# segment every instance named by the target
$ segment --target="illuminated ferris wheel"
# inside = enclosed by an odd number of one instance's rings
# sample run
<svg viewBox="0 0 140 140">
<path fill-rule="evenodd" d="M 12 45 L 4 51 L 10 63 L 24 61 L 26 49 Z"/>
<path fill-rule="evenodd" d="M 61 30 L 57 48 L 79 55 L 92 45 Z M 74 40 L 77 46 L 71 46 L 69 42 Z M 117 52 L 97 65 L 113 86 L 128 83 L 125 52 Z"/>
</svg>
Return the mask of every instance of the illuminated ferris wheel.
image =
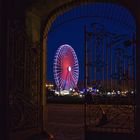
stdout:
<svg viewBox="0 0 140 140">
<path fill-rule="evenodd" d="M 57 86 L 58 89 L 61 90 L 69 90 L 77 87 L 77 85 L 79 74 L 79 66 L 77 57 L 75 52 L 73 48 L 69 45 L 65 44 L 65 45 L 60 46 L 57 51 L 54 59 L 54 66 L 53 68 L 54 72 L 54 76 L 55 82 Z"/>
</svg>

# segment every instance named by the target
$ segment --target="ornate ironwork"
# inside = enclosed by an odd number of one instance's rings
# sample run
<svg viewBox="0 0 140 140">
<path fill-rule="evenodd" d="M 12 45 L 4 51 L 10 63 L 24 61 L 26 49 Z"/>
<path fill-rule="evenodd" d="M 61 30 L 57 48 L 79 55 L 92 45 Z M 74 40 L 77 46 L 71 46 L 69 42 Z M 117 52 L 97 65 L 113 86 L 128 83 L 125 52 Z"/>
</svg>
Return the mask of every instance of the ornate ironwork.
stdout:
<svg viewBox="0 0 140 140">
<path fill-rule="evenodd" d="M 91 27 L 88 26 L 86 33 L 87 54 L 87 65 L 86 63 L 88 79 L 87 80 L 87 87 L 94 88 L 92 91 L 87 91 L 86 96 L 86 102 L 85 100 L 86 106 L 86 129 L 98 132 L 104 132 L 125 133 L 134 133 L 135 129 L 135 98 L 134 100 L 135 94 L 135 74 L 136 68 L 135 70 L 136 65 L 135 56 L 135 44 L 134 35 L 118 33 L 114 33 L 107 30 L 105 26 L 99 23 L 93 23 Z M 91 69 L 92 73 L 88 70 Z M 91 28 L 94 30 L 91 32 Z"/>
<path fill-rule="evenodd" d="M 40 125 L 40 95 L 39 97 L 40 89 L 40 57 L 39 46 L 35 44 L 31 44 L 27 38 L 27 36 L 24 28 L 20 22 L 16 21 L 13 22 L 9 21 L 8 28 L 9 33 L 8 34 L 8 47 L 7 51 L 8 61 L 7 63 L 8 71 L 7 87 L 9 92 L 9 126 L 11 130 L 11 131 L 29 128 L 39 127 Z"/>
</svg>

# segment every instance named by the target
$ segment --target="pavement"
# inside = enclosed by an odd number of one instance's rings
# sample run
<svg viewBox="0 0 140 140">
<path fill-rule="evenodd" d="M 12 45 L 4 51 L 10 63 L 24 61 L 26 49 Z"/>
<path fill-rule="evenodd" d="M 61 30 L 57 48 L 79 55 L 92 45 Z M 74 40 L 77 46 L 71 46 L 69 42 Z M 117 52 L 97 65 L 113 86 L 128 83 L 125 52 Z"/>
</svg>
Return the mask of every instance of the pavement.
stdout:
<svg viewBox="0 0 140 140">
<path fill-rule="evenodd" d="M 48 129 L 48 133 L 52 134 L 54 136 L 53 140 L 84 140 L 84 105 L 74 104 L 75 105 L 69 104 L 48 104 L 48 125 L 47 123 Z"/>
<path fill-rule="evenodd" d="M 134 136 L 131 132 L 133 132 L 133 121 L 134 123 L 133 108 L 130 106 L 125 106 L 123 105 L 115 107 L 111 105 L 102 105 L 102 108 L 107 114 L 108 123 L 107 123 L 102 126 L 98 127 L 97 128 L 95 123 L 97 118 L 100 118 L 100 112 L 101 112 L 98 105 L 92 105 L 90 108 L 88 116 L 87 121 L 90 122 L 91 128 L 86 131 L 86 140 L 93 140 L 91 139 L 101 140 L 105 138 L 109 139 L 107 140 L 112 140 L 112 139 L 116 140 L 120 139 L 121 140 L 128 139 L 126 140 L 131 140 L 135 137 Z M 54 136 L 54 140 L 83 140 L 85 139 L 84 118 L 84 105 L 80 104 L 48 104 L 48 125 L 47 123 L 48 132 Z"/>
</svg>

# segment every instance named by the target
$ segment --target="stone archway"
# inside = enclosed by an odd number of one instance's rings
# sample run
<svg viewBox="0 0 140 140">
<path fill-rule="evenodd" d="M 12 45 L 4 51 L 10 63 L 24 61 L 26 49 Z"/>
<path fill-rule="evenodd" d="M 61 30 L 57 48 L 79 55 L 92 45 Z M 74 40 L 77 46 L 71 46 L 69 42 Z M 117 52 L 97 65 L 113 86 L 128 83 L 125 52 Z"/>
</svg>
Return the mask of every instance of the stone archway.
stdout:
<svg viewBox="0 0 140 140">
<path fill-rule="evenodd" d="M 2 83 L 1 85 L 4 90 L 3 89 L 0 98 L 1 96 L 1 104 L 5 107 L 1 109 L 2 111 L 1 127 L 3 134 L 2 132 L 3 137 L 8 137 L 8 132 L 10 136 L 10 134 L 8 126 L 8 122 L 11 116 L 8 116 L 9 114 L 8 108 L 9 92 L 7 88 L 7 58 L 8 42 L 7 38 L 8 34 L 8 29 L 7 25 L 8 21 L 11 21 L 16 19 L 18 20 L 24 25 L 23 21 L 24 22 L 26 23 L 26 27 L 24 27 L 24 33 L 26 32 L 28 35 L 28 39 L 31 43 L 30 47 L 35 46 L 40 46 L 42 54 L 41 65 L 41 73 L 44 73 L 40 76 L 42 77 L 41 82 L 41 93 L 43 93 L 44 97 L 41 99 L 44 99 L 45 101 L 45 85 L 42 85 L 45 83 L 46 71 L 46 63 L 45 65 L 46 59 L 46 41 L 47 35 L 52 23 L 55 19 L 55 18 L 61 14 L 62 14 L 73 7 L 75 7 L 78 5 L 91 2 L 110 2 L 114 3 L 119 4 L 129 9 L 136 19 L 137 31 L 136 35 L 137 37 L 136 42 L 137 46 L 140 46 L 140 41 L 138 38 L 140 35 L 140 17 L 139 12 L 140 14 L 140 7 L 139 9 L 140 2 L 137 0 L 132 1 L 132 0 L 123 1 L 121 0 L 98 0 L 100 1 L 94 0 L 55 0 L 51 1 L 47 0 L 36 0 L 35 2 L 32 0 L 29 2 L 28 0 L 22 1 L 15 0 L 14 3 L 5 1 L 1 3 L 4 7 L 0 6 L 2 7 L 0 8 L 1 14 L 0 18 L 4 24 L 0 24 L 0 28 L 2 32 L 0 32 L 3 38 L 0 40 L 2 51 L 0 52 L 2 57 L 1 62 L 2 66 L 1 70 L 2 72 L 1 74 L 4 79 L 4 82 L 2 79 Z M 140 79 L 140 75 L 138 72 L 140 65 L 139 57 L 140 51 L 140 47 L 137 47 L 136 53 L 137 52 L 136 58 L 137 57 L 137 83 L 136 88 L 138 93 L 140 92 L 140 85 L 139 87 Z M 140 104 L 139 100 L 140 98 L 140 94 L 138 94 L 136 96 L 137 113 L 136 111 L 137 116 L 135 117 L 140 118 Z M 138 119 L 137 118 L 136 130 L 140 140 L 139 128 L 140 130 L 140 120 Z M 13 10 L 13 4 L 15 7 L 17 8 Z M 22 4 L 23 3 L 26 5 L 21 6 Z M 15 39 L 11 41 L 14 41 L 18 38 L 15 38 Z M 21 9 L 17 9 L 21 7 L 23 8 Z M 22 37 L 18 37 L 21 38 L 22 40 Z M 17 55 L 20 56 L 20 54 Z M 10 9 L 9 11 L 7 10 Z M 20 35 L 19 33 L 18 36 Z M 25 134 L 20 134 L 23 135 Z"/>
<path fill-rule="evenodd" d="M 32 5 L 27 12 L 26 21 L 28 37 L 32 40 L 33 43 L 36 43 L 40 45 L 41 51 L 42 60 L 41 65 L 41 73 L 42 71 L 41 78 L 41 82 L 42 100 L 42 105 L 45 106 L 46 99 L 45 98 L 46 93 L 45 92 L 46 73 L 46 41 L 49 29 L 50 29 L 52 24 L 56 18 L 58 16 L 62 14 L 76 6 L 79 5 L 92 2 L 96 2 L 96 0 L 86 0 L 88 1 L 82 0 L 78 1 L 74 0 L 73 1 L 69 0 L 65 1 L 62 0 L 58 1 L 53 1 L 49 3 L 50 2 L 44 2 L 43 0 L 39 2 L 36 2 L 38 3 Z M 138 13 L 139 9 L 138 10 L 137 4 L 135 4 L 131 1 L 124 2 L 115 0 L 114 1 L 112 0 L 106 1 L 108 0 L 99 1 L 102 2 L 111 2 L 122 5 L 122 6 L 126 7 L 135 15 L 137 24 L 140 23 L 140 21 Z M 140 32 L 140 31 L 137 27 L 137 33 L 139 36 Z M 140 66 L 139 62 L 137 62 L 137 66 Z M 139 54 L 139 49 L 137 49 L 137 53 Z M 137 78 L 137 81 L 140 81 L 140 78 Z M 137 91 L 140 91 L 138 87 L 137 85 Z M 139 40 L 136 44 L 140 44 Z M 45 126 L 43 127 L 47 128 L 48 127 L 44 124 Z M 138 97 L 139 99 L 139 95 L 137 95 Z"/>
<path fill-rule="evenodd" d="M 78 1 L 80 2 L 74 1 L 71 2 L 67 1 L 69 2 L 65 3 L 61 6 L 52 11 L 49 15 L 45 23 L 47 24 L 43 24 L 44 26 L 43 34 L 42 38 L 43 42 L 43 48 L 47 47 L 46 46 L 46 41 L 49 29 L 50 29 L 52 24 L 56 18 L 58 16 L 66 12 L 67 11 L 68 11 L 73 8 L 79 5 L 88 3 L 93 2 L 93 3 L 97 1 Z M 130 2 L 131 3 L 126 2 L 128 3 L 123 2 L 113 1 L 114 4 L 119 4 L 123 6 L 128 8 L 129 10 L 130 8 L 132 12 L 135 16 L 136 18 L 137 16 L 136 11 L 134 11 L 132 10 L 133 8 L 132 9 L 133 5 L 135 8 L 135 5 L 134 4 Z M 44 60 L 46 57 L 45 55 L 47 54 L 44 54 L 43 56 Z M 45 65 L 44 69 L 44 71 L 46 67 Z M 105 2 L 109 2 L 107 1 L 102 1 Z M 137 18 L 136 19 L 137 21 Z"/>
</svg>

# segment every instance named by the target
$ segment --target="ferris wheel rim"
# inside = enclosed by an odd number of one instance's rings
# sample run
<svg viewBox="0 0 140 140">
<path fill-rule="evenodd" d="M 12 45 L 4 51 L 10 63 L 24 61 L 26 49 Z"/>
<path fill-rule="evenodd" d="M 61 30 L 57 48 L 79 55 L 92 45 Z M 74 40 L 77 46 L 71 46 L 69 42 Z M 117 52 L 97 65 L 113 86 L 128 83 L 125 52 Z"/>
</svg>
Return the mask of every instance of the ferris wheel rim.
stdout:
<svg viewBox="0 0 140 140">
<path fill-rule="evenodd" d="M 63 85 L 67 83 L 72 84 L 69 86 L 73 87 L 77 85 L 79 76 L 79 68 L 78 59 L 74 50 L 70 45 L 66 44 L 62 45 L 57 49 L 56 54 L 54 60 L 54 65 L 53 69 L 55 82 L 57 86 L 57 87 L 62 88 L 63 88 Z M 69 53 L 71 54 L 67 57 L 70 57 L 71 55 L 72 58 L 70 62 L 72 63 L 72 65 L 68 65 L 64 70 L 64 71 L 68 71 L 70 73 L 72 74 L 67 78 L 69 78 L 67 81 L 67 79 L 63 77 L 64 78 L 60 77 L 64 74 L 62 74 L 63 72 L 62 68 L 63 70 L 62 64 L 64 57 L 63 55 L 65 54 L 61 53 L 65 51 L 67 52 L 64 52 L 69 54 Z M 70 50 L 68 53 L 67 50 Z M 66 48 L 66 50 L 63 49 Z M 72 79 L 74 80 L 69 80 Z M 61 66 L 60 64 L 61 62 Z"/>
</svg>

